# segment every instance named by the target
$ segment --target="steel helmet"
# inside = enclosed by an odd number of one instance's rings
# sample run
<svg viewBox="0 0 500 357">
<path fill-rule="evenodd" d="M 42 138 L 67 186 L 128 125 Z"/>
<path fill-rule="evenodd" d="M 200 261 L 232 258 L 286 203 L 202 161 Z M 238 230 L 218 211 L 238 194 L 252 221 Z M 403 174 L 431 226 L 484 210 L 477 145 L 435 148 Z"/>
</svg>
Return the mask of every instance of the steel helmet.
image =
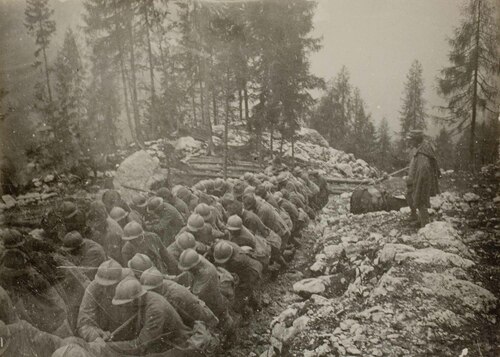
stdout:
<svg viewBox="0 0 500 357">
<path fill-rule="evenodd" d="M 3 254 L 1 258 L 1 262 L 0 271 L 3 270 L 8 271 L 10 275 L 17 276 L 24 274 L 27 270 L 29 259 L 27 255 L 22 251 L 18 249 L 7 249 Z"/>
<path fill-rule="evenodd" d="M 243 197 L 243 202 L 245 209 L 251 210 L 252 209 L 256 206 L 256 199 L 254 195 L 252 194 L 245 194 Z"/>
<path fill-rule="evenodd" d="M 161 187 L 163 188 L 158 189 L 156 193 L 158 197 L 160 197 L 164 199 L 165 200 L 170 200 L 172 197 L 173 196 L 171 191 L 167 188 L 165 187 Z"/>
<path fill-rule="evenodd" d="M 25 239 L 21 233 L 15 229 L 7 229 L 1 236 L 3 239 L 3 244 L 5 249 L 10 249 L 19 247 L 23 245 L 25 241 Z"/>
<path fill-rule="evenodd" d="M 147 200 L 145 196 L 141 194 L 137 194 L 132 197 L 132 204 L 137 207 L 143 208 L 146 207 L 147 203 Z"/>
<path fill-rule="evenodd" d="M 211 191 L 213 190 L 215 186 L 215 182 L 212 180 L 206 180 L 204 183 L 205 187 L 207 191 Z"/>
<path fill-rule="evenodd" d="M 214 250 L 214 258 L 215 262 L 219 264 L 223 264 L 227 262 L 231 257 L 233 254 L 233 247 L 226 241 L 221 240 L 215 245 Z"/>
<path fill-rule="evenodd" d="M 185 249 L 181 254 L 179 258 L 179 261 L 178 266 L 181 271 L 186 271 L 191 269 L 200 263 L 201 260 L 199 254 L 193 249 Z"/>
<path fill-rule="evenodd" d="M 265 198 L 266 198 L 268 192 L 264 184 L 260 185 L 255 189 L 255 194 L 260 197 Z"/>
<path fill-rule="evenodd" d="M 52 357 L 90 357 L 95 356 L 83 348 L 75 343 L 71 343 L 71 344 L 66 345 L 55 350 L 51 356 Z"/>
<path fill-rule="evenodd" d="M 177 191 L 176 196 L 184 200 L 185 199 L 187 199 L 190 194 L 189 190 L 186 187 L 182 186 L 180 187 L 179 187 Z"/>
<path fill-rule="evenodd" d="M 150 258 L 150 257 L 144 254 L 138 253 L 137 253 L 128 261 L 127 265 L 134 273 L 139 272 L 143 273 L 142 272 L 152 267 L 153 267 L 153 263 Z"/>
<path fill-rule="evenodd" d="M 136 299 L 140 298 L 142 296 L 148 292 L 144 289 L 139 281 L 135 278 L 129 277 L 129 278 L 122 280 L 117 286 L 115 290 L 115 294 L 112 300 L 112 305 L 120 305 L 125 304 L 131 302 Z"/>
<path fill-rule="evenodd" d="M 116 260 L 110 259 L 101 264 L 98 268 L 96 275 L 94 279 L 99 285 L 108 286 L 113 285 L 121 281 L 122 275 L 122 267 Z"/>
<path fill-rule="evenodd" d="M 194 213 L 189 216 L 187 223 L 187 226 L 188 230 L 192 232 L 196 232 L 203 228 L 205 222 L 202 216 L 196 213 Z"/>
<path fill-rule="evenodd" d="M 254 194 L 255 192 L 255 187 L 251 186 L 247 186 L 243 191 L 243 195 L 250 194 Z"/>
<path fill-rule="evenodd" d="M 183 232 L 179 234 L 178 234 L 175 240 L 176 245 L 183 250 L 189 249 L 190 248 L 194 249 L 196 245 L 196 241 L 194 237 L 191 233 L 187 232 Z"/>
<path fill-rule="evenodd" d="M 132 240 L 138 238 L 143 235 L 144 232 L 141 225 L 137 222 L 136 221 L 132 221 L 132 222 L 127 223 L 123 230 L 123 234 L 122 239 L 126 241 Z"/>
<path fill-rule="evenodd" d="M 194 211 L 196 213 L 203 217 L 204 221 L 209 220 L 211 217 L 211 211 L 210 206 L 205 203 L 201 203 L 197 205 Z"/>
<path fill-rule="evenodd" d="M 221 178 L 216 178 L 214 184 L 214 189 L 222 189 L 224 185 L 225 181 Z"/>
<path fill-rule="evenodd" d="M 64 236 L 62 240 L 63 248 L 63 249 L 68 250 L 72 250 L 77 249 L 83 245 L 83 238 L 79 232 L 77 231 L 71 231 Z"/>
<path fill-rule="evenodd" d="M 152 212 L 158 209 L 163 203 L 163 199 L 160 197 L 153 197 L 148 201 L 147 206 L 147 210 L 148 212 Z"/>
<path fill-rule="evenodd" d="M 243 180 L 247 181 L 252 179 L 254 175 L 252 173 L 248 172 L 246 172 L 243 176 Z"/>
<path fill-rule="evenodd" d="M 279 202 L 283 199 L 283 193 L 279 191 L 278 191 L 273 194 L 275 195 L 273 195 L 276 201 Z"/>
<path fill-rule="evenodd" d="M 233 215 L 229 217 L 227 223 L 227 229 L 231 231 L 238 231 L 242 229 L 243 223 L 241 218 L 237 215 Z"/>
<path fill-rule="evenodd" d="M 64 219 L 68 219 L 76 215 L 78 211 L 77 207 L 76 206 L 73 202 L 65 201 L 61 204 L 60 211 Z"/>
<path fill-rule="evenodd" d="M 119 207 L 113 207 L 109 214 L 111 218 L 118 222 L 126 218 L 128 214 L 123 208 Z"/>
<path fill-rule="evenodd" d="M 151 290 L 156 288 L 162 285 L 163 283 L 164 277 L 159 270 L 154 267 L 151 267 L 143 272 L 140 278 L 140 282 L 145 290 Z"/>
</svg>

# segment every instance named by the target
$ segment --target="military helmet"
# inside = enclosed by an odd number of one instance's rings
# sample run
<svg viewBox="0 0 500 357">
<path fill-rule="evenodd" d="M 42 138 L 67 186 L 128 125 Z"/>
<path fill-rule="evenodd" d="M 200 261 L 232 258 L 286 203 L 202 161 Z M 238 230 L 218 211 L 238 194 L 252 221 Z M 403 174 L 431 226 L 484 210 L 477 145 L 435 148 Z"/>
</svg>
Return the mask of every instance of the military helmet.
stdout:
<svg viewBox="0 0 500 357">
<path fill-rule="evenodd" d="M 201 259 L 198 253 L 193 249 L 185 249 L 181 254 L 179 260 L 178 266 L 181 271 L 186 271 L 191 269 L 200 263 Z"/>
<path fill-rule="evenodd" d="M 234 248 L 227 242 L 222 240 L 215 245 L 214 250 L 214 258 L 215 262 L 219 264 L 223 264 L 225 263 L 232 257 Z"/>
<path fill-rule="evenodd" d="M 144 289 L 139 281 L 134 278 L 130 277 L 121 281 L 117 286 L 115 290 L 115 294 L 112 300 L 112 305 L 120 305 L 125 304 L 131 302 L 136 299 L 140 298 L 142 296 L 148 292 Z"/>
</svg>

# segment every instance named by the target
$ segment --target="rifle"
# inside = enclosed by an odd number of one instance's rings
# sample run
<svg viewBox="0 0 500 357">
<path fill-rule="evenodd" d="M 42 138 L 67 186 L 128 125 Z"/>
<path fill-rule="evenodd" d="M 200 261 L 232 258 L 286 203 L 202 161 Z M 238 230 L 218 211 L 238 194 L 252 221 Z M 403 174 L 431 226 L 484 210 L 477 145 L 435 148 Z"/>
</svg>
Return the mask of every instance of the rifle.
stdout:
<svg viewBox="0 0 500 357">
<path fill-rule="evenodd" d="M 123 184 L 119 184 L 124 188 L 136 191 L 146 193 L 155 195 L 155 192 L 148 190 L 138 188 L 130 186 Z"/>
</svg>

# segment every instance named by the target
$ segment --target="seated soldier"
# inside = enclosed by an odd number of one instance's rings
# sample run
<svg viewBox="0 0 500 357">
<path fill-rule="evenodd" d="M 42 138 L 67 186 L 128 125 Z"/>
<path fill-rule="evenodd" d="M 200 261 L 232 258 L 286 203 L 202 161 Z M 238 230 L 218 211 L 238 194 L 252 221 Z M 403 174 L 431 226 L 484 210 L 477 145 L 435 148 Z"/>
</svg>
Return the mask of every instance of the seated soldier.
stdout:
<svg viewBox="0 0 500 357">
<path fill-rule="evenodd" d="M 260 309 L 260 304 L 254 292 L 259 286 L 261 281 L 263 268 L 261 263 L 247 255 L 239 246 L 232 242 L 221 240 L 214 246 L 214 259 L 217 264 L 222 266 L 230 272 L 238 276 L 238 284 L 236 288 L 235 305 L 236 311 L 247 313 L 246 308 L 249 304 L 253 309 Z"/>
<path fill-rule="evenodd" d="M 122 238 L 125 243 L 122 249 L 122 260 L 128 262 L 137 253 L 141 253 L 147 255 L 153 263 L 162 273 L 169 274 L 177 274 L 178 270 L 175 263 L 175 259 L 170 254 L 155 233 L 149 232 L 145 232 L 139 224 L 135 221 L 127 224 L 124 229 L 124 233 Z"/>
<path fill-rule="evenodd" d="M 124 322 L 121 312 L 112 305 L 112 301 L 117 284 L 125 277 L 126 272 L 119 263 L 111 259 L 106 261 L 100 265 L 94 279 L 88 286 L 85 291 L 80 308 L 78 317 L 77 328 L 78 335 L 88 342 L 92 342 L 99 338 L 106 339 Z"/>
<path fill-rule="evenodd" d="M 160 273 L 157 269 L 153 267 L 147 270 L 141 275 L 140 282 L 146 290 L 155 292 L 165 297 L 168 302 L 174 307 L 181 317 L 185 324 L 192 327 L 195 321 L 204 321 L 209 327 L 216 327 L 219 321 L 212 311 L 207 307 L 205 303 L 189 291 L 189 289 L 171 280 L 165 279 L 164 275 Z"/>
<path fill-rule="evenodd" d="M 108 215 L 106 208 L 102 202 L 95 201 L 91 203 L 87 216 L 87 221 L 90 231 L 90 238 L 101 245 L 105 251 L 107 256 L 119 262 L 122 262 L 121 252 L 123 231 L 119 224 L 110 217 Z"/>
<path fill-rule="evenodd" d="M 266 270 L 269 263 L 271 252 L 271 245 L 263 238 L 253 234 L 244 226 L 241 217 L 234 215 L 228 218 L 227 227 L 230 233 L 230 240 L 241 247 L 246 246 L 251 248 L 252 250 L 248 252 L 251 257 L 259 261 Z"/>
<path fill-rule="evenodd" d="M 119 355 L 141 355 L 166 352 L 166 356 L 172 355 L 179 356 L 196 356 L 197 352 L 189 350 L 188 340 L 191 336 L 191 329 L 184 325 L 180 316 L 166 299 L 157 293 L 145 290 L 136 278 L 128 278 L 121 281 L 117 286 L 111 303 L 120 310 L 123 317 L 128 323 L 124 325 L 121 335 L 111 335 L 106 344 L 106 350 L 110 350 Z"/>
<path fill-rule="evenodd" d="M 98 268 L 106 259 L 106 255 L 101 245 L 92 240 L 83 238 L 80 233 L 76 231 L 73 231 L 66 234 L 62 242 L 63 244 L 62 249 L 67 253 L 66 257 L 76 266 L 81 266 L 87 268 L 96 268 L 95 270 L 89 269 L 84 270 L 83 273 L 92 281 Z"/>
<path fill-rule="evenodd" d="M 190 289 L 192 293 L 202 300 L 218 318 L 223 329 L 230 329 L 232 326 L 232 319 L 229 313 L 227 301 L 225 297 L 221 294 L 218 272 L 214 265 L 202 256 L 192 249 L 187 249 L 181 254 L 179 262 L 179 269 L 183 271 L 189 271 L 192 277 Z"/>
<path fill-rule="evenodd" d="M 146 230 L 156 233 L 160 238 L 163 244 L 166 246 L 170 245 L 174 240 L 176 236 L 184 225 L 184 219 L 175 207 L 168 203 L 164 202 L 161 197 L 153 197 L 148 202 L 147 208 L 148 216 L 148 220 L 145 225 Z"/>
<path fill-rule="evenodd" d="M 137 279 L 140 279 L 141 276 L 144 271 L 153 267 L 153 263 L 149 257 L 149 256 L 140 253 L 136 253 L 127 263 L 127 265 L 130 270 Z"/>
</svg>

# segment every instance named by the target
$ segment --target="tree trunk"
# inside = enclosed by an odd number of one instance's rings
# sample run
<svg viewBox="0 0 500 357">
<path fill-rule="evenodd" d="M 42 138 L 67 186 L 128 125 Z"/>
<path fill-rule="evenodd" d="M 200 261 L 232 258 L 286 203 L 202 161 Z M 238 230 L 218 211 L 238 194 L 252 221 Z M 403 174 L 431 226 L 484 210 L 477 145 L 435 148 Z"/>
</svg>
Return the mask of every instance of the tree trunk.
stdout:
<svg viewBox="0 0 500 357">
<path fill-rule="evenodd" d="M 292 136 L 291 141 L 292 160 L 292 167 L 295 167 L 295 143 L 294 136 Z"/>
<path fill-rule="evenodd" d="M 46 78 L 46 82 L 50 105 L 53 101 L 51 87 L 50 82 L 50 78 L 48 68 L 48 63 L 45 46 L 42 46 L 42 50 L 44 61 L 45 72 Z M 43 27 L 40 19 L 39 24 L 39 28 L 40 32 L 43 32 Z"/>
<path fill-rule="evenodd" d="M 472 109 L 472 113 L 470 133 L 469 153 L 471 162 L 471 168 L 474 172 L 476 170 L 475 159 L 475 130 L 477 110 L 477 92 L 478 82 L 479 60 L 480 33 L 481 9 L 481 3 L 482 2 L 478 1 L 478 10 L 477 21 L 475 39 L 475 62 L 474 73 L 473 86 Z"/>
<path fill-rule="evenodd" d="M 138 139 L 142 140 L 140 133 L 141 133 L 140 124 L 139 112 L 138 105 L 137 86 L 136 73 L 135 56 L 134 49 L 134 33 L 132 20 L 131 18 L 128 28 L 129 32 L 130 46 L 130 59 L 132 87 L 131 89 L 132 95 L 132 102 L 135 126 Z"/>
<path fill-rule="evenodd" d="M 218 116 L 217 101 L 216 97 L 215 88 L 212 88 L 212 104 L 213 110 L 214 124 L 217 125 L 218 125 Z"/>
<path fill-rule="evenodd" d="M 249 119 L 249 103 L 248 92 L 246 83 L 245 83 L 243 91 L 244 97 L 245 116 L 246 123 Z"/>
<path fill-rule="evenodd" d="M 281 134 L 280 147 L 280 158 L 284 157 L 283 156 L 283 150 L 284 140 L 284 136 L 285 135 Z"/>
<path fill-rule="evenodd" d="M 239 120 L 242 121 L 243 119 L 243 99 L 242 90 L 240 89 L 238 89 L 238 93 L 239 111 Z"/>
<path fill-rule="evenodd" d="M 225 112 L 224 133 L 224 179 L 227 179 L 228 173 L 228 135 L 229 113 L 229 65 L 227 68 L 226 75 L 225 88 L 225 108 L 226 114 Z"/>
<path fill-rule="evenodd" d="M 271 158 L 275 157 L 274 156 L 273 147 L 273 136 L 274 126 L 271 122 L 270 129 L 270 144 Z"/>
<path fill-rule="evenodd" d="M 149 63 L 150 84 L 151 98 L 151 116 L 150 120 L 151 120 L 150 126 L 151 134 L 156 136 L 158 133 L 158 129 L 156 113 L 156 99 L 155 90 L 154 73 L 153 58 L 151 45 L 150 32 L 150 27 L 148 15 L 148 7 L 145 7 L 144 14 L 145 18 L 147 47 Z"/>
<path fill-rule="evenodd" d="M 197 123 L 196 104 L 195 99 L 194 86 L 193 84 L 191 91 L 191 100 L 193 115 L 194 124 L 196 125 Z"/>
</svg>

